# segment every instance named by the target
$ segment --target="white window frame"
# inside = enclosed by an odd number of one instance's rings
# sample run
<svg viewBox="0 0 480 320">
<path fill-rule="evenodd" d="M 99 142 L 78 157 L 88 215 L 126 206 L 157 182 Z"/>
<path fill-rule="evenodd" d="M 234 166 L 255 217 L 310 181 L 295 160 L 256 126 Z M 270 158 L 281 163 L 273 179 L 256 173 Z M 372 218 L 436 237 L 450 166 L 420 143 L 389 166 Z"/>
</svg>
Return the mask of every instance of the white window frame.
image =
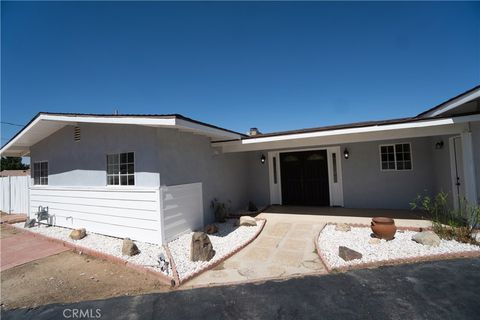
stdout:
<svg viewBox="0 0 480 320">
<path fill-rule="evenodd" d="M 42 160 L 38 161 L 34 161 L 33 164 L 32 171 L 33 185 L 38 186 L 50 185 L 49 184 L 49 161 L 45 160 Z M 35 165 L 38 164 L 39 164 L 41 169 L 41 163 L 46 163 L 47 165 L 46 176 L 42 176 L 41 174 L 42 172 L 40 168 L 40 177 L 39 175 L 40 182 L 39 184 L 35 183 L 35 175 L 37 170 L 35 170 Z M 46 182 L 48 183 L 42 183 L 42 178 L 45 179 L 46 177 Z"/>
<path fill-rule="evenodd" d="M 135 186 L 137 181 L 136 172 L 136 166 L 135 164 L 136 156 L 135 152 L 131 151 L 126 151 L 128 152 L 119 152 L 107 153 L 105 157 L 106 162 L 105 174 L 106 172 L 105 178 L 105 182 L 107 187 L 114 187 L 112 188 L 121 187 L 130 187 Z M 133 162 L 134 170 L 133 174 L 122 174 L 119 172 L 116 174 L 109 174 L 108 171 L 108 156 L 117 155 L 119 156 L 119 166 L 121 165 L 120 160 L 120 155 L 123 154 L 130 154 L 128 153 L 133 153 Z M 126 184 L 128 185 L 122 184 L 121 183 L 121 176 L 127 176 L 127 180 L 129 175 L 133 175 L 134 179 L 134 183 L 132 185 Z M 108 181 L 108 177 L 111 176 L 118 176 L 119 182 L 119 184 L 109 184 Z"/>
<path fill-rule="evenodd" d="M 379 163 L 380 171 L 384 172 L 395 171 L 401 172 L 408 171 L 413 171 L 413 152 L 412 147 L 410 142 L 397 142 L 399 143 L 381 144 L 380 144 L 378 148 L 379 156 Z M 397 167 L 397 158 L 396 145 L 403 145 L 408 143 L 409 147 L 410 155 L 411 168 L 409 169 L 400 169 L 400 171 Z M 382 166 L 382 155 L 381 148 L 383 147 L 387 147 L 389 146 L 393 146 L 394 154 L 394 159 L 395 169 L 383 169 Z"/>
</svg>

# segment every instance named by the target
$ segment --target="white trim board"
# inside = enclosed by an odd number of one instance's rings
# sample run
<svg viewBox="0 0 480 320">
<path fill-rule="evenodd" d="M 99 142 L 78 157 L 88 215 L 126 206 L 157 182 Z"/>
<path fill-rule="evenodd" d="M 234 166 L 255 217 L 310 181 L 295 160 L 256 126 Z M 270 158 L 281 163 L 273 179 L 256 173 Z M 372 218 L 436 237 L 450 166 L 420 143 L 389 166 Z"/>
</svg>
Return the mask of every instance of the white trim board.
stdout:
<svg viewBox="0 0 480 320">
<path fill-rule="evenodd" d="M 29 147 L 64 127 L 68 125 L 76 126 L 80 123 L 134 125 L 171 128 L 194 133 L 204 135 L 212 139 L 241 139 L 241 135 L 229 131 L 174 117 L 170 118 L 155 118 L 146 116 L 144 117 L 138 116 L 132 117 L 126 116 L 122 117 L 114 116 L 77 116 L 41 114 L 34 120 L 0 150 L 0 153 L 4 156 L 24 156 L 29 154 Z"/>
<path fill-rule="evenodd" d="M 429 111 L 422 115 L 424 117 L 432 117 L 437 116 L 449 111 L 480 97 L 480 87 L 472 92 L 469 93 L 465 95 L 461 96 L 454 100 L 444 104 L 444 105 L 436 109 Z"/>
<path fill-rule="evenodd" d="M 269 150 L 299 147 L 312 147 L 316 145 L 336 145 L 349 143 L 373 141 L 389 140 L 442 135 L 459 134 L 468 130 L 468 122 L 476 121 L 480 121 L 480 114 L 474 115 L 441 119 L 431 119 L 398 124 L 382 125 L 378 125 L 356 128 L 337 129 L 304 133 L 288 134 L 222 142 L 211 142 L 214 147 L 222 147 L 222 152 L 238 152 L 260 150 Z"/>
</svg>

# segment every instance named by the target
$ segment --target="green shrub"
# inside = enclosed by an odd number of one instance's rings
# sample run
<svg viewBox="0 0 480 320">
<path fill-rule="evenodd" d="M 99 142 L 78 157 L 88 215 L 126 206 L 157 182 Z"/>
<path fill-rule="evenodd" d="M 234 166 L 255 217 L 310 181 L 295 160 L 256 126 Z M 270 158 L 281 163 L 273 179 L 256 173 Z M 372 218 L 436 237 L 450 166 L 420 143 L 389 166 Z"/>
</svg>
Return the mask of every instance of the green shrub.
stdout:
<svg viewBox="0 0 480 320">
<path fill-rule="evenodd" d="M 417 208 L 427 211 L 432 222 L 433 231 L 438 234 L 441 238 L 449 240 L 454 239 L 460 242 L 469 243 L 477 243 L 473 234 L 474 229 L 478 224 L 480 217 L 480 207 L 469 205 L 465 199 L 461 200 L 458 209 L 452 209 L 448 204 L 448 193 L 440 192 L 433 198 L 429 196 L 418 196 L 412 204 L 411 202 L 412 209 L 417 209 Z"/>
</svg>

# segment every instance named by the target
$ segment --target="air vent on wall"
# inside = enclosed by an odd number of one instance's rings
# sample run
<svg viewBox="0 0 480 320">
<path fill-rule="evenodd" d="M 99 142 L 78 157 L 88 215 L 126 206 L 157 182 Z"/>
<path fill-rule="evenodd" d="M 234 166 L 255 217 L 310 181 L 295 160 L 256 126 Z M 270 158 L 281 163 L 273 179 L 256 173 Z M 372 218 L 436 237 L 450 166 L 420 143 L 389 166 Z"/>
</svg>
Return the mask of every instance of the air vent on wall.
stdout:
<svg viewBox="0 0 480 320">
<path fill-rule="evenodd" d="M 74 140 L 76 141 L 80 141 L 81 136 L 80 127 L 76 126 L 74 128 Z"/>
</svg>

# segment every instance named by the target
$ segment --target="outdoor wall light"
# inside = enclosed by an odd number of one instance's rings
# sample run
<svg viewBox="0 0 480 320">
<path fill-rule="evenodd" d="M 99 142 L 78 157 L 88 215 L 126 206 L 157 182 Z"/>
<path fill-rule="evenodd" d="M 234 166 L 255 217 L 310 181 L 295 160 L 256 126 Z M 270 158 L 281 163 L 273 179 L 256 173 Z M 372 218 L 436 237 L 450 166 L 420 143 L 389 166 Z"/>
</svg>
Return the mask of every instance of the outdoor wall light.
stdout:
<svg viewBox="0 0 480 320">
<path fill-rule="evenodd" d="M 344 151 L 344 157 L 345 159 L 349 159 L 349 152 L 347 148 L 345 148 Z"/>
<path fill-rule="evenodd" d="M 261 158 L 260 159 L 261 163 L 264 164 L 265 164 L 266 159 L 265 155 L 262 154 Z"/>
<path fill-rule="evenodd" d="M 435 144 L 435 149 L 442 149 L 444 145 L 444 144 L 443 140 L 440 141 Z"/>
</svg>

